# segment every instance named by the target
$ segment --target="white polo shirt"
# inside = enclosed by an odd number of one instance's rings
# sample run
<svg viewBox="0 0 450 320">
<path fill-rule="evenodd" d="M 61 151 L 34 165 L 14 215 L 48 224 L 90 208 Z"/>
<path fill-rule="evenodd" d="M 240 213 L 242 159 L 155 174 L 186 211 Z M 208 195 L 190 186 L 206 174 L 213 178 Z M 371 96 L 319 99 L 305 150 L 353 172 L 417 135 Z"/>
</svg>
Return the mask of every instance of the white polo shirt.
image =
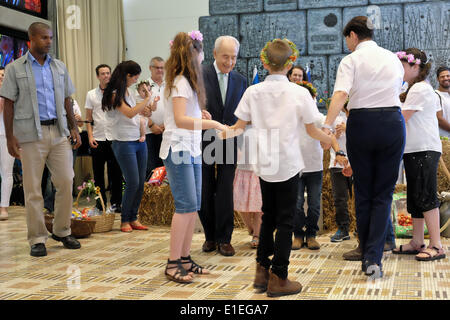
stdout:
<svg viewBox="0 0 450 320">
<path fill-rule="evenodd" d="M 390 51 L 378 46 L 373 40 L 361 42 L 353 53 L 343 58 L 339 66 L 337 74 L 334 92 L 343 91 L 349 95 L 349 101 L 348 110 L 362 108 L 392 107 L 401 105 L 399 97 L 400 96 L 404 75 L 404 70 L 400 61 L 396 55 Z"/>
<path fill-rule="evenodd" d="M 105 113 L 102 109 L 102 103 L 103 93 L 99 86 L 98 88 L 92 90 L 88 92 L 86 98 L 85 109 L 89 109 L 92 110 L 92 117 L 94 122 L 93 129 L 93 136 L 96 141 L 106 141 L 105 125 L 106 123 Z"/>
<path fill-rule="evenodd" d="M 316 122 L 315 111 L 316 106 L 308 90 L 289 81 L 285 75 L 269 75 L 264 82 L 249 87 L 242 97 L 235 113 L 236 117 L 244 121 L 252 122 L 254 140 L 253 144 L 255 152 L 251 152 L 252 157 L 250 162 L 254 173 L 266 182 L 282 182 L 290 179 L 301 172 L 305 167 L 300 146 L 300 131 L 302 126 Z"/>
<path fill-rule="evenodd" d="M 305 166 L 305 167 L 302 173 L 307 173 L 318 172 L 323 171 L 323 149 L 319 141 L 312 138 L 307 134 L 306 128 L 304 125 L 300 127 L 300 140 L 301 150 Z M 323 114 L 319 112 L 319 111 L 316 105 L 314 109 L 315 117 L 315 127 L 321 128 L 326 118 Z"/>
<path fill-rule="evenodd" d="M 447 92 L 442 92 L 438 90 L 434 91 L 440 96 L 440 103 L 442 107 L 443 115 L 443 116 L 446 121 L 450 123 L 450 94 Z M 450 132 L 442 129 L 438 129 L 440 130 L 440 136 L 446 137 L 450 138 Z"/>
<path fill-rule="evenodd" d="M 406 124 L 406 128 L 407 132 L 406 139 L 405 153 L 410 153 L 428 151 L 434 151 L 442 153 L 442 144 L 440 140 L 438 121 L 436 113 L 441 110 L 439 99 L 432 87 L 429 83 L 422 81 L 423 82 L 416 83 L 410 90 L 405 102 L 402 107 L 402 111 L 409 110 L 413 110 L 417 111 L 411 117 Z"/>
</svg>

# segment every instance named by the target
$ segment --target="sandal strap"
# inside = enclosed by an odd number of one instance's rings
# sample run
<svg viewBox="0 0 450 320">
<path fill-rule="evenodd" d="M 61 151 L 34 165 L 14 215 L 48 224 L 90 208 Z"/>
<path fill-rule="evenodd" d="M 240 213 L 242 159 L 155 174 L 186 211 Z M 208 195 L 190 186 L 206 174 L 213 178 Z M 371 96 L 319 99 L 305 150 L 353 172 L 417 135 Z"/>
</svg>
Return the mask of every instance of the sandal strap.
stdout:
<svg viewBox="0 0 450 320">
<path fill-rule="evenodd" d="M 181 260 L 188 260 L 185 262 L 181 262 L 181 264 L 186 264 L 191 263 L 191 267 L 188 271 L 192 272 L 196 274 L 202 274 L 203 272 L 203 267 L 199 265 L 195 262 L 192 260 L 191 256 L 187 257 L 181 257 Z"/>
<path fill-rule="evenodd" d="M 183 277 L 188 275 L 186 271 L 182 266 L 182 263 L 180 259 L 176 260 L 173 261 L 169 260 L 168 261 L 168 265 L 171 264 L 177 265 L 172 267 L 166 266 L 166 270 L 177 269 L 176 273 L 174 275 L 175 278 L 178 278 L 175 276 L 180 275 Z"/>
</svg>

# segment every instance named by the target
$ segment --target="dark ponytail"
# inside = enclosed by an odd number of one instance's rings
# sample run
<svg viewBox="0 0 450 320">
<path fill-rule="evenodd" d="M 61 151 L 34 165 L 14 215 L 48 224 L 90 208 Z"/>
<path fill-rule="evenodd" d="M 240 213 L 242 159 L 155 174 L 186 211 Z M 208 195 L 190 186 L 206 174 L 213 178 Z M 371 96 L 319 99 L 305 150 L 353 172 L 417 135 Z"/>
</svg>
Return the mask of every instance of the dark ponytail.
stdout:
<svg viewBox="0 0 450 320">
<path fill-rule="evenodd" d="M 110 81 L 104 91 L 102 102 L 102 111 L 108 111 L 113 110 L 117 108 L 121 105 L 123 101 L 128 105 L 125 98 L 127 89 L 127 75 L 135 76 L 140 74 L 142 72 L 140 65 L 133 61 L 124 61 L 117 66 L 111 76 Z"/>
<path fill-rule="evenodd" d="M 405 102 L 408 94 L 410 90 L 415 84 L 425 80 L 427 79 L 431 71 L 432 63 L 427 61 L 429 60 L 428 59 L 426 53 L 416 48 L 410 48 L 405 51 L 407 55 L 408 54 L 413 54 L 415 59 L 419 59 L 421 60 L 420 69 L 419 75 L 410 83 L 408 88 L 406 92 L 402 93 L 400 96 L 400 100 L 403 104 Z M 414 63 L 410 63 L 411 66 L 414 66 Z"/>
</svg>

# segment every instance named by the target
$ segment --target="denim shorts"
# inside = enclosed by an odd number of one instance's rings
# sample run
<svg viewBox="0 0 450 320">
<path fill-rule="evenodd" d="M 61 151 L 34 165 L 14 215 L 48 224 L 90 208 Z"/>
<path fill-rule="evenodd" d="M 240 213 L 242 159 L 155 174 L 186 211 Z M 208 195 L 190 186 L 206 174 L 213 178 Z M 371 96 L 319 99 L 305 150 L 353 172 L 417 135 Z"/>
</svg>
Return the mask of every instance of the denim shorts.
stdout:
<svg viewBox="0 0 450 320">
<path fill-rule="evenodd" d="M 200 210 L 201 206 L 202 174 L 202 156 L 192 157 L 189 152 L 182 151 L 180 152 L 174 152 L 170 149 L 167 159 L 163 160 L 166 169 L 167 175 L 174 200 L 175 204 L 175 213 L 182 214 L 197 212 Z"/>
</svg>

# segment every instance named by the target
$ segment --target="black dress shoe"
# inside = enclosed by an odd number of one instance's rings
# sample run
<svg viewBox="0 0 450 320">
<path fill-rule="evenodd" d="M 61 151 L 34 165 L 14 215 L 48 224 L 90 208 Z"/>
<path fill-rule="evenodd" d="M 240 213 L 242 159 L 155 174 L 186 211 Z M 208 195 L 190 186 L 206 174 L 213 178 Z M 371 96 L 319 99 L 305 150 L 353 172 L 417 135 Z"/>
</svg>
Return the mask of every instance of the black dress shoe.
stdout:
<svg viewBox="0 0 450 320">
<path fill-rule="evenodd" d="M 47 256 L 47 253 L 45 245 L 46 244 L 40 243 L 36 244 L 31 246 L 31 250 L 30 255 L 34 257 L 40 257 Z"/>
<path fill-rule="evenodd" d="M 79 241 L 77 240 L 71 235 L 61 238 L 53 234 L 52 233 L 52 237 L 55 241 L 59 241 L 62 242 L 65 248 L 70 249 L 80 249 L 81 247 L 81 245 Z"/>
<path fill-rule="evenodd" d="M 216 243 L 213 241 L 205 241 L 202 247 L 202 251 L 205 252 L 212 252 L 216 250 Z"/>
</svg>

